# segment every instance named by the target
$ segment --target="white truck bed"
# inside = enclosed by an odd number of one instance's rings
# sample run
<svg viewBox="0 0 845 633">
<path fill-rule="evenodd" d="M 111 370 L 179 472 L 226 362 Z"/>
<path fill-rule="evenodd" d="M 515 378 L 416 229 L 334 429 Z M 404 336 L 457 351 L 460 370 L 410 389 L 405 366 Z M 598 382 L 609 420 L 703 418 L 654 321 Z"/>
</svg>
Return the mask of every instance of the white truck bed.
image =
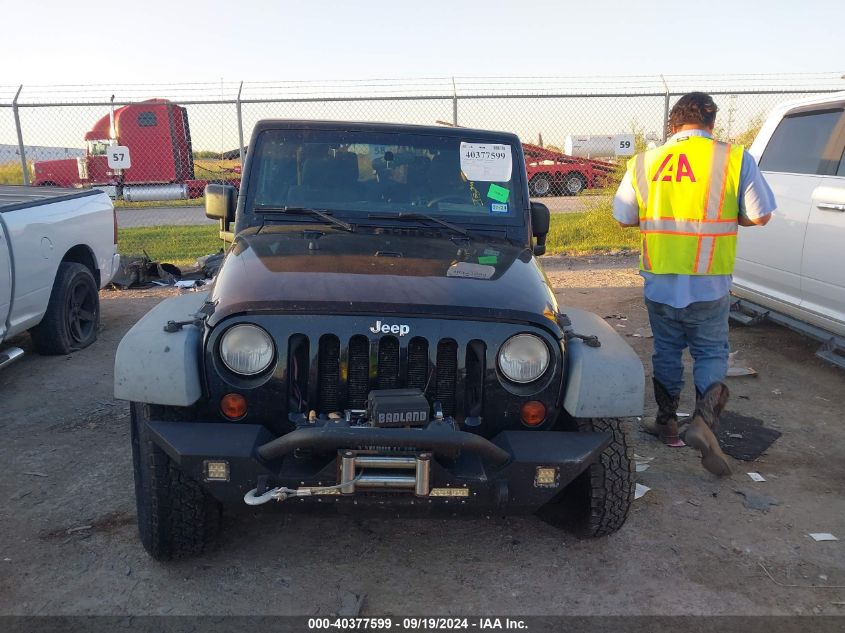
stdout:
<svg viewBox="0 0 845 633">
<path fill-rule="evenodd" d="M 0 185 L 0 212 L 19 208 L 30 207 L 51 203 L 60 200 L 79 198 L 100 194 L 100 190 L 88 189 L 72 189 L 53 187 L 27 187 L 15 185 Z"/>
<path fill-rule="evenodd" d="M 115 216 L 112 203 L 106 194 L 98 190 L 90 190 L 13 186 L 0 186 L 0 342 L 39 324 L 47 309 L 60 265 L 64 262 L 75 262 L 88 268 L 100 289 L 110 281 L 117 267 Z"/>
</svg>

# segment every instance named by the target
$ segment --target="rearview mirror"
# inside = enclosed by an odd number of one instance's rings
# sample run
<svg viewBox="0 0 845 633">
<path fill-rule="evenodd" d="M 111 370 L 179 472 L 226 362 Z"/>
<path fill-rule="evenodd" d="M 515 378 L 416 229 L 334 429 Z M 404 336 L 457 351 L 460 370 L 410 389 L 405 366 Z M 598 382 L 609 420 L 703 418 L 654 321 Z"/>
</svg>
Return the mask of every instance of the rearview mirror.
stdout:
<svg viewBox="0 0 845 633">
<path fill-rule="evenodd" d="M 533 248 L 534 254 L 538 256 L 545 254 L 546 248 L 545 246 L 546 238 L 550 228 L 550 213 L 548 208 L 542 203 L 531 201 L 530 205 L 531 215 L 531 227 L 533 236 L 536 237 L 536 243 Z"/>
<path fill-rule="evenodd" d="M 208 218 L 219 220 L 221 224 L 221 230 L 228 230 L 228 225 L 235 221 L 235 213 L 237 198 L 237 189 L 231 185 L 223 184 L 207 184 L 204 192 L 205 200 L 205 213 Z"/>
</svg>

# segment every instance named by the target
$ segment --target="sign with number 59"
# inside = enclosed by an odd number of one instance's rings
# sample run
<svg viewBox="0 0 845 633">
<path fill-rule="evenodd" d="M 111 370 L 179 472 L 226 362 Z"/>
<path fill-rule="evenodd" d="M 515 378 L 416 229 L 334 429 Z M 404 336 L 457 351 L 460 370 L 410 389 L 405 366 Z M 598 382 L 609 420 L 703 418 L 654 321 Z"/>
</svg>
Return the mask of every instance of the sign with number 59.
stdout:
<svg viewBox="0 0 845 633">
<path fill-rule="evenodd" d="M 114 145 L 106 148 L 108 167 L 111 169 L 127 169 L 131 167 L 129 148 L 125 146 Z"/>
<path fill-rule="evenodd" d="M 613 137 L 615 156 L 631 156 L 635 154 L 635 140 L 633 134 L 618 134 Z"/>
</svg>

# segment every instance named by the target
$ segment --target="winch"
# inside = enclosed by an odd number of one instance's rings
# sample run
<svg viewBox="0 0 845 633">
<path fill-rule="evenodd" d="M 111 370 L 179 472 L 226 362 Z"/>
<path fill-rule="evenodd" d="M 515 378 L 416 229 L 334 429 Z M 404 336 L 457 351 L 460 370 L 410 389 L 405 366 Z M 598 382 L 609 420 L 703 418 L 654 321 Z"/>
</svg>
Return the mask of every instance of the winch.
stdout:
<svg viewBox="0 0 845 633">
<path fill-rule="evenodd" d="M 422 391 L 418 389 L 389 389 L 385 390 L 374 390 L 369 393 L 367 404 L 367 417 L 373 426 L 388 427 L 425 426 L 429 420 L 430 405 Z"/>
<path fill-rule="evenodd" d="M 429 494 L 430 478 L 431 453 L 425 452 L 407 456 L 399 455 L 377 455 L 365 452 L 347 450 L 340 453 L 340 494 L 353 494 L 359 489 L 402 490 L 413 491 L 415 495 L 424 497 Z M 392 471 L 409 471 L 413 472 L 409 474 L 402 474 Z"/>
<path fill-rule="evenodd" d="M 305 486 L 297 488 L 278 487 L 267 490 L 260 495 L 257 488 L 250 490 L 244 497 L 244 502 L 248 505 L 260 505 L 272 500 L 283 501 L 288 498 L 330 494 L 353 495 L 357 492 L 368 489 L 386 492 L 411 492 L 418 497 L 427 497 L 431 489 L 431 465 L 432 453 L 422 452 L 415 455 L 381 455 L 368 451 L 343 450 L 338 453 L 339 467 L 339 484 L 326 486 Z"/>
</svg>

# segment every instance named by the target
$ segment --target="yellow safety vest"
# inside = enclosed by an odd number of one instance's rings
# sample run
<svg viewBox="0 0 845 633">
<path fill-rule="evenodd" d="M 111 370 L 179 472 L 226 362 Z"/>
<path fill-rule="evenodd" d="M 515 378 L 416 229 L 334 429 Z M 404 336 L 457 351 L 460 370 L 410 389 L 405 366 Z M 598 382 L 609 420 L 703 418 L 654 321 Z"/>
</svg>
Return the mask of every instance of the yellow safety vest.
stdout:
<svg viewBox="0 0 845 633">
<path fill-rule="evenodd" d="M 638 154 L 627 163 L 639 206 L 639 225 L 641 233 L 640 269 L 657 274 L 724 275 L 733 273 L 736 249 L 739 180 L 744 148 L 699 136 L 681 136 L 663 146 Z"/>
</svg>

